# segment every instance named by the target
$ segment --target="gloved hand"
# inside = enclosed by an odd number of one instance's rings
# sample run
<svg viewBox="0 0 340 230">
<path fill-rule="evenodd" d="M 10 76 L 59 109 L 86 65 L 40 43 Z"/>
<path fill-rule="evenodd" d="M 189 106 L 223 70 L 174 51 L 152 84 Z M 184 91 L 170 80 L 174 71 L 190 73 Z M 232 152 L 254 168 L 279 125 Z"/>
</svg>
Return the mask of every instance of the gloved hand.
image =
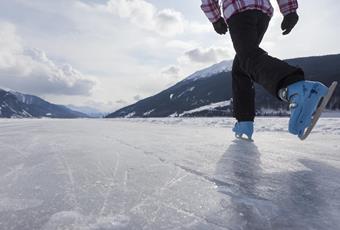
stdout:
<svg viewBox="0 0 340 230">
<path fill-rule="evenodd" d="M 218 34 L 222 35 L 226 34 L 226 33 L 228 30 L 228 26 L 225 21 L 223 17 L 220 17 L 217 21 L 213 23 L 213 26 L 215 30 Z"/>
<path fill-rule="evenodd" d="M 281 34 L 285 35 L 289 34 L 293 28 L 294 28 L 297 23 L 299 19 L 299 17 L 297 13 L 295 11 L 284 16 L 284 18 L 281 25 L 281 29 L 283 30 L 283 33 Z"/>
</svg>

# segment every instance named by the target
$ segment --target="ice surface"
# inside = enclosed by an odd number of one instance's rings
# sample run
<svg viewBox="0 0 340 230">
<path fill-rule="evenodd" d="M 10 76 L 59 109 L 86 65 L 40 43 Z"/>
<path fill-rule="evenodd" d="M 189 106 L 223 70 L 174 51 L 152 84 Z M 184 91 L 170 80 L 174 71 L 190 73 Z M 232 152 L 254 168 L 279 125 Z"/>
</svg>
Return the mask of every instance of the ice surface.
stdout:
<svg viewBox="0 0 340 230">
<path fill-rule="evenodd" d="M 303 142 L 286 132 L 288 122 L 287 118 L 259 118 L 255 123 L 254 144 L 235 140 L 231 130 L 233 119 L 216 118 L 202 119 L 167 118 L 163 119 L 81 119 L 77 120 L 27 119 L 22 120 L 8 119 L 0 120 L 0 229 L 13 230 L 66 230 L 161 229 L 226 229 L 230 230 L 251 229 L 283 229 L 340 229 L 340 118 L 322 118 L 309 138 Z"/>
</svg>

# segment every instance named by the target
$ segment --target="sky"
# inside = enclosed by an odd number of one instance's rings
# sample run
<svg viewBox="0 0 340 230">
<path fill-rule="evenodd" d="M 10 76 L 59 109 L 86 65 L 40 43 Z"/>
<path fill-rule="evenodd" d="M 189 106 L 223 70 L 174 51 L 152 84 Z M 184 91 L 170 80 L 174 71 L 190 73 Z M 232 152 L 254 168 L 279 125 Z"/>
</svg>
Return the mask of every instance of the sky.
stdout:
<svg viewBox="0 0 340 230">
<path fill-rule="evenodd" d="M 212 26 L 200 9 L 201 1 L 197 0 L 62 0 L 0 0 L 0 88 L 13 90 L 39 96 L 51 102 L 66 105 L 89 106 L 104 112 L 111 112 L 161 91 L 201 69 L 224 60 L 232 60 L 235 54 L 229 35 L 221 36 L 215 33 Z M 289 36 L 282 36 L 280 28 L 282 17 L 275 1 L 271 2 L 276 10 L 261 46 L 272 55 L 282 59 L 298 57 L 340 53 L 340 21 L 338 17 L 340 9 L 340 0 L 323 0 L 321 5 L 317 0 L 300 0 L 298 12 L 301 19 Z"/>
</svg>

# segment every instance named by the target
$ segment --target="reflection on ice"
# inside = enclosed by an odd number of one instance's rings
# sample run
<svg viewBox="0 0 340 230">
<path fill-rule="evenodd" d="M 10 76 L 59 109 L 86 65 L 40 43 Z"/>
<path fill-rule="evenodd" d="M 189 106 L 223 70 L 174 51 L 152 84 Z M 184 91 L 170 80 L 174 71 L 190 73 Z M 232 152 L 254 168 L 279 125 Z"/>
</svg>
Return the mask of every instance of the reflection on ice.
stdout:
<svg viewBox="0 0 340 230">
<path fill-rule="evenodd" d="M 308 169 L 307 170 L 291 172 L 273 173 L 266 173 L 262 168 L 261 157 L 265 157 L 259 151 L 256 144 L 243 142 L 236 139 L 230 146 L 217 165 L 216 176 L 220 177 L 225 177 L 225 180 L 234 182 L 233 186 L 228 187 L 222 186 L 218 187 L 219 192 L 225 194 L 231 198 L 222 200 L 221 204 L 226 210 L 227 223 L 224 225 L 237 229 L 305 229 L 307 226 L 313 229 L 336 229 L 339 223 L 340 211 L 339 207 L 340 203 L 339 196 L 333 193 L 339 189 L 340 181 L 336 175 L 340 175 L 340 170 L 321 162 L 305 159 L 297 160 Z M 327 181 L 327 179 L 331 181 L 331 185 Z"/>
</svg>

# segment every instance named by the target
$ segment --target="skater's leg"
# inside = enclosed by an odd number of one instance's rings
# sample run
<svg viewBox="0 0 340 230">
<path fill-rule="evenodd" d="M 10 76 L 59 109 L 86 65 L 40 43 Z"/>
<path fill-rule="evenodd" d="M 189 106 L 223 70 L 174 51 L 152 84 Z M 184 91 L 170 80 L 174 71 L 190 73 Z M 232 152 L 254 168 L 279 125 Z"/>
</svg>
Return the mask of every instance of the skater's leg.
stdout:
<svg viewBox="0 0 340 230">
<path fill-rule="evenodd" d="M 264 50 L 259 47 L 259 37 L 262 38 L 267 28 L 270 18 L 265 14 L 257 10 L 251 10 L 236 14 L 229 19 L 228 18 L 228 23 L 233 44 L 239 60 L 242 70 L 256 82 L 261 85 L 273 95 L 276 96 L 279 89 L 304 79 L 304 75 L 302 70 L 298 68 L 289 65 L 285 62 L 273 57 L 269 56 Z"/>
<path fill-rule="evenodd" d="M 236 54 L 235 56 L 232 68 L 232 81 L 233 101 L 233 105 L 234 117 L 239 121 L 254 121 L 255 113 L 255 91 L 254 82 L 247 73 L 245 73 L 242 69 L 238 58 Z M 261 42 L 268 26 L 268 17 L 263 17 L 261 22 L 257 24 L 256 32 L 252 35 L 258 47 Z"/>
<path fill-rule="evenodd" d="M 233 103 L 233 107 L 234 117 L 239 121 L 254 121 L 255 113 L 255 94 L 254 85 L 252 79 L 248 75 L 244 73 L 240 67 L 237 55 L 235 56 L 232 69 L 232 83 Z"/>
<path fill-rule="evenodd" d="M 247 73 L 244 72 L 241 67 L 237 55 L 235 55 L 232 71 L 232 78 L 233 100 L 233 108 L 234 116 L 237 121 L 233 129 L 237 137 L 241 137 L 245 134 L 251 141 L 254 129 L 255 107 L 255 91 L 254 82 Z M 259 45 L 264 35 L 268 25 L 264 20 L 264 23 L 258 23 L 258 26 L 256 34 L 254 34 L 254 40 L 256 36 L 257 45 Z"/>
</svg>

